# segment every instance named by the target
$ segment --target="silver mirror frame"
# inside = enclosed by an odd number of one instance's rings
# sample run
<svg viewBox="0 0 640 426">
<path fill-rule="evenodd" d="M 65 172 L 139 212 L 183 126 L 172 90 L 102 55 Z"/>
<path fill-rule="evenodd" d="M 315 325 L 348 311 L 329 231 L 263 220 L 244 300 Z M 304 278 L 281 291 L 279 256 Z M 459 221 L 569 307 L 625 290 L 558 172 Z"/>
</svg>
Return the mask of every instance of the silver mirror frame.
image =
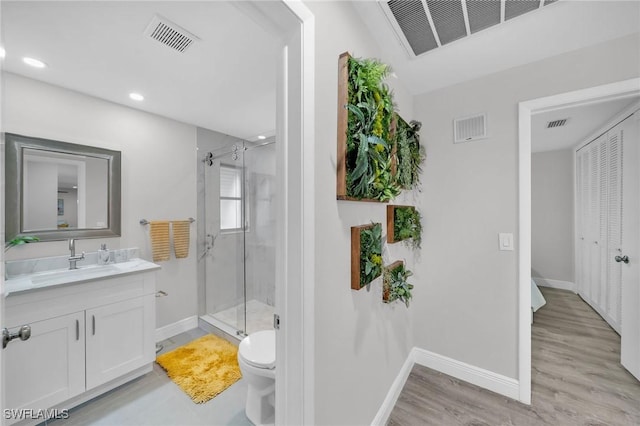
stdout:
<svg viewBox="0 0 640 426">
<path fill-rule="evenodd" d="M 121 152 L 95 147 L 20 135 L 5 132 L 5 222 L 6 242 L 18 236 L 36 236 L 42 241 L 57 241 L 72 238 L 85 239 L 107 237 L 117 237 L 121 235 Z M 22 232 L 22 216 L 23 152 L 26 148 L 102 158 L 108 160 L 108 227 L 100 229 L 77 229 L 30 231 Z"/>
</svg>

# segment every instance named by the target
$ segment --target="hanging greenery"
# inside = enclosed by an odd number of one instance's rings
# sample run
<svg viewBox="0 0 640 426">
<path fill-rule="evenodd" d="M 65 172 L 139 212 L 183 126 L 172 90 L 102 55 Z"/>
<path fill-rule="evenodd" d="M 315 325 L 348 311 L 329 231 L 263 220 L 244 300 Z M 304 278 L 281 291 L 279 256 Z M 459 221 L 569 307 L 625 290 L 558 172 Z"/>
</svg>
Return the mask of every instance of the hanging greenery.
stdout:
<svg viewBox="0 0 640 426">
<path fill-rule="evenodd" d="M 21 245 L 40 241 L 39 237 L 33 236 L 22 236 L 20 235 L 5 243 L 5 252 L 11 248 L 12 247 Z"/>
<path fill-rule="evenodd" d="M 393 142 L 391 133 L 391 125 L 394 113 L 392 93 L 382 80 L 391 72 L 387 65 L 374 59 L 360 59 L 349 57 L 348 62 L 348 110 L 347 135 L 346 173 L 347 196 L 359 199 L 373 199 L 381 201 L 388 201 L 399 194 L 400 188 L 392 174 L 392 160 Z"/>
<path fill-rule="evenodd" d="M 383 302 L 390 303 L 399 300 L 409 307 L 409 302 L 412 297 L 411 290 L 415 287 L 406 280 L 413 275 L 412 272 L 406 269 L 402 260 L 394 263 L 387 268 L 385 268 L 383 280 Z"/>
<path fill-rule="evenodd" d="M 379 222 L 371 227 L 360 230 L 360 286 L 361 288 L 368 284 L 376 278 L 381 275 L 382 269 L 382 227 Z"/>
<path fill-rule="evenodd" d="M 396 177 L 398 186 L 404 189 L 410 190 L 416 188 L 419 183 L 419 175 L 421 171 L 421 166 L 426 156 L 423 148 L 420 144 L 418 133 L 421 127 L 421 122 L 413 121 L 409 124 L 404 121 L 401 117 L 397 116 L 396 134 L 397 152 L 398 165 Z"/>
<path fill-rule="evenodd" d="M 422 227 L 421 220 L 421 216 L 418 210 L 413 207 L 394 206 L 394 214 L 393 225 L 394 241 L 403 241 L 411 247 L 418 250 L 421 246 Z"/>
</svg>

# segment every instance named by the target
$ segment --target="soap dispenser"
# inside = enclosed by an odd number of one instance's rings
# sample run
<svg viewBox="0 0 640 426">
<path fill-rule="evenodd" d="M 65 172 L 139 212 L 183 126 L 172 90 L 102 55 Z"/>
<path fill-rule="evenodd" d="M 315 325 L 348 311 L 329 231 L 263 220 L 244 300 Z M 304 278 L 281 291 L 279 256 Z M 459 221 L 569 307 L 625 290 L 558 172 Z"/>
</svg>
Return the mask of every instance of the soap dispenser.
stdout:
<svg viewBox="0 0 640 426">
<path fill-rule="evenodd" d="M 98 264 L 101 265 L 105 265 L 109 263 L 110 259 L 110 252 L 107 248 L 107 247 L 106 243 L 102 243 L 101 246 L 100 250 L 98 252 Z"/>
</svg>

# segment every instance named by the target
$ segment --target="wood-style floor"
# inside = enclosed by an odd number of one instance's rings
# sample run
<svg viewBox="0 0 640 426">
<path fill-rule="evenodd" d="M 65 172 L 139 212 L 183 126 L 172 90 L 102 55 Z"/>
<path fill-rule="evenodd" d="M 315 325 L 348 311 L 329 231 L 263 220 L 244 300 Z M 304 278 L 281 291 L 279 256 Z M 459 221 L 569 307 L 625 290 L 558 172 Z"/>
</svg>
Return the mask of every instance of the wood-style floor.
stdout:
<svg viewBox="0 0 640 426">
<path fill-rule="evenodd" d="M 567 291 L 545 288 L 541 288 L 547 303 L 535 315 L 532 331 L 532 405 L 528 406 L 497 394 L 418 365 L 414 367 L 390 416 L 388 425 L 559 425 L 640 425 L 640 383 L 620 365 L 620 338 L 597 313 L 576 295 Z"/>
</svg>

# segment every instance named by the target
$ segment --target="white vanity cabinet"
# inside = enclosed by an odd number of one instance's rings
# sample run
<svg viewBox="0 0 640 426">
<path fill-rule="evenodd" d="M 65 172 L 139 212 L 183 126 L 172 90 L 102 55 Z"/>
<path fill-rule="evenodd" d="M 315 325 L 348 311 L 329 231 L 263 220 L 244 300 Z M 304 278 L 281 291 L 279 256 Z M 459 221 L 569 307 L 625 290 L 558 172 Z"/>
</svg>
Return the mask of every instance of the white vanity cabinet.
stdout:
<svg viewBox="0 0 640 426">
<path fill-rule="evenodd" d="M 10 330 L 26 325 L 31 326 L 31 337 L 24 341 L 17 339 L 9 343 L 5 351 L 5 381 L 6 399 L 5 408 L 42 410 L 70 408 L 150 371 L 155 357 L 155 269 L 86 281 L 10 293 L 5 299 L 6 321 Z"/>
<path fill-rule="evenodd" d="M 47 408 L 85 392 L 85 363 L 84 312 L 77 312 L 57 317 L 30 323 L 31 337 L 23 342 L 9 344 L 5 349 L 5 365 L 6 407 L 12 409 Z"/>
<path fill-rule="evenodd" d="M 153 297 L 141 297 L 99 307 L 86 311 L 86 389 L 91 389 L 154 361 L 155 355 L 154 326 L 149 326 L 154 323 Z"/>
</svg>

